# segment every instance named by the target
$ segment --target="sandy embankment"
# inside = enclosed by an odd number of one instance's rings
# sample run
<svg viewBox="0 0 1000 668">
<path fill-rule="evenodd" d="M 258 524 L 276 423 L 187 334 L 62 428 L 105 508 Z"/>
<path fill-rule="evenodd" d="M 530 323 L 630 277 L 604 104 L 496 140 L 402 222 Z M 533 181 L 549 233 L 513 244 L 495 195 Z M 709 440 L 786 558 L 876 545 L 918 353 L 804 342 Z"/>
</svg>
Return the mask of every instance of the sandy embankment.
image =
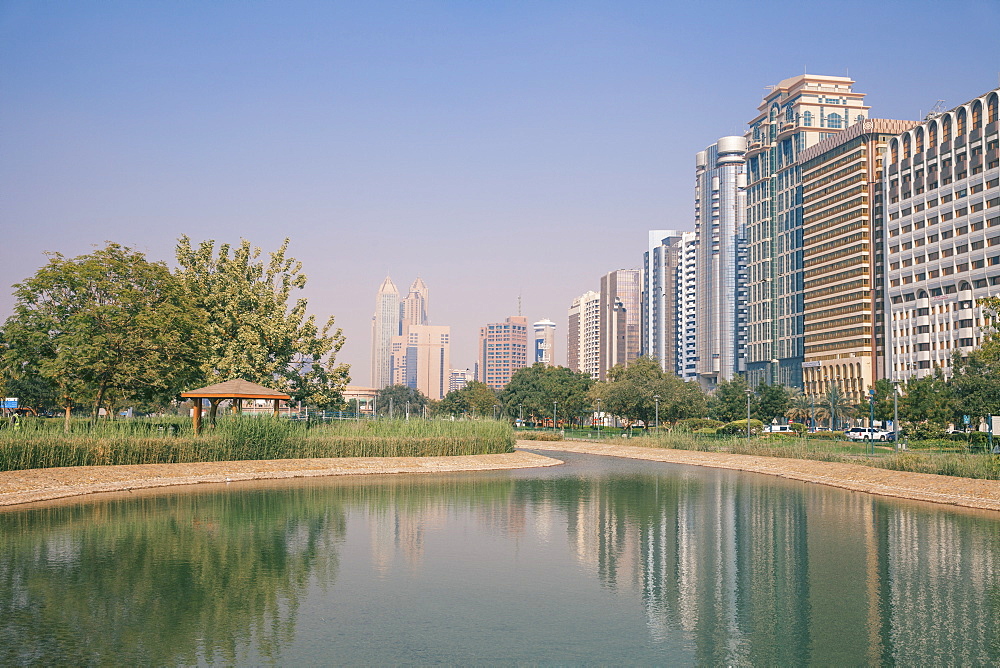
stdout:
<svg viewBox="0 0 1000 668">
<path fill-rule="evenodd" d="M 117 492 L 180 485 L 326 476 L 499 470 L 559 465 L 560 459 L 519 451 L 511 454 L 415 458 L 350 458 L 161 464 L 96 467 L 76 467 L 0 472 L 0 507 L 104 492 Z M 892 471 L 851 464 L 680 450 L 669 450 L 601 443 L 518 441 L 518 447 L 557 453 L 562 451 L 754 472 L 885 496 L 948 504 L 962 507 L 1000 511 L 1000 482 Z"/>
</svg>

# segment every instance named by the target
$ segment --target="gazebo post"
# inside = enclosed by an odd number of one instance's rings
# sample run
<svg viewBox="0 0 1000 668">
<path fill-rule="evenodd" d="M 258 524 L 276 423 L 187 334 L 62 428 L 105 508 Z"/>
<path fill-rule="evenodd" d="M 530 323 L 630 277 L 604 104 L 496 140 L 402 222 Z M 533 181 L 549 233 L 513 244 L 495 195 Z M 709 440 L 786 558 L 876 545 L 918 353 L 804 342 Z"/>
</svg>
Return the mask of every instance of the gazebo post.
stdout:
<svg viewBox="0 0 1000 668">
<path fill-rule="evenodd" d="M 273 415 L 276 417 L 280 416 L 279 415 L 279 404 L 280 400 L 278 399 L 274 399 L 273 402 Z"/>
<path fill-rule="evenodd" d="M 216 423 L 218 404 L 222 400 L 218 398 L 212 398 L 208 400 L 210 401 L 209 420 L 210 428 L 215 429 Z"/>
<path fill-rule="evenodd" d="M 193 398 L 193 414 L 192 412 L 193 426 L 195 435 L 199 435 L 201 431 L 201 406 L 202 398 Z"/>
</svg>

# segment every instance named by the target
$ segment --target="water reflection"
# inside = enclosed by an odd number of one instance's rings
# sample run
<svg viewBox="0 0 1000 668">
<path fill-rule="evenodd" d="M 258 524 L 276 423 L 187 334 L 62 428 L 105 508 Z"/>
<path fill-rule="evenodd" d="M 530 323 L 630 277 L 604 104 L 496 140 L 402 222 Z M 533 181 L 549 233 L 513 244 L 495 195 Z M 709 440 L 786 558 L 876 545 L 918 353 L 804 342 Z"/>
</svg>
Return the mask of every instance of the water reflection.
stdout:
<svg viewBox="0 0 1000 668">
<path fill-rule="evenodd" d="M 337 480 L 116 500 L 0 514 L 0 663 L 61 663 L 333 662 L 337 663 L 570 661 L 711 664 L 994 664 L 1000 661 L 1000 595 L 996 582 L 1000 540 L 996 517 L 881 499 L 743 474 L 578 456 L 565 467 L 527 472 Z"/>
</svg>

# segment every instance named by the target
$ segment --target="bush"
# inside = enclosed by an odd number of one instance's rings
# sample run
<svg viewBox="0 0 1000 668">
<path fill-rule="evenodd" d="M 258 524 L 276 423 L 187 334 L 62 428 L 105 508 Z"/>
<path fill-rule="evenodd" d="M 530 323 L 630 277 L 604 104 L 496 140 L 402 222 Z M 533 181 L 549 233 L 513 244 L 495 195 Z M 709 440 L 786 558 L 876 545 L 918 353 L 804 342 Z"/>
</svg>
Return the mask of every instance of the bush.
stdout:
<svg viewBox="0 0 1000 668">
<path fill-rule="evenodd" d="M 734 435 L 732 436 L 746 435 L 747 431 L 747 420 L 739 420 L 728 423 L 719 428 L 716 433 L 723 435 Z M 750 420 L 750 430 L 753 435 L 760 434 L 763 428 L 763 422 L 759 420 Z"/>
<path fill-rule="evenodd" d="M 561 432 L 543 431 L 518 431 L 516 434 L 516 438 L 520 440 L 551 441 L 563 441 L 563 436 Z"/>
<path fill-rule="evenodd" d="M 718 433 L 718 428 L 705 427 L 707 428 L 701 428 L 693 431 L 692 433 L 696 434 L 705 435 L 714 435 Z"/>
<path fill-rule="evenodd" d="M 843 431 L 823 431 L 821 432 L 817 432 L 805 434 L 805 438 L 820 440 L 840 440 L 846 437 Z"/>
<path fill-rule="evenodd" d="M 696 433 L 701 433 L 700 430 L 707 429 L 713 429 L 711 433 L 715 433 L 715 429 L 722 427 L 725 423 L 721 421 L 709 418 L 688 418 L 677 421 L 676 428 L 681 431 Z"/>
<path fill-rule="evenodd" d="M 807 430 L 806 424 L 793 422 L 788 424 L 796 433 L 800 435 L 804 434 Z"/>
<path fill-rule="evenodd" d="M 918 422 L 906 424 L 904 430 L 908 436 L 913 440 L 927 440 L 948 438 L 945 430 L 938 425 L 927 422 Z"/>
</svg>

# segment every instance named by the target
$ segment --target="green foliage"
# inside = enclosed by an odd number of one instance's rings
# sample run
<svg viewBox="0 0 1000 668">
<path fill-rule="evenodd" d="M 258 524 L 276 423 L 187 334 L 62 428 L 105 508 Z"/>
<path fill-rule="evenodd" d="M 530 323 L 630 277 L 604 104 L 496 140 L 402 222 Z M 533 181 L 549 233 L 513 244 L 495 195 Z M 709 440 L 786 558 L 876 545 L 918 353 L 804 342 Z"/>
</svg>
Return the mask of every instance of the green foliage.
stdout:
<svg viewBox="0 0 1000 668">
<path fill-rule="evenodd" d="M 428 398 L 421 391 L 402 385 L 392 385 L 378 391 L 376 398 L 377 414 L 386 416 L 403 417 L 408 413 L 412 416 L 418 416 L 422 415 L 424 407 L 428 405 Z"/>
<path fill-rule="evenodd" d="M 826 392 L 816 407 L 816 419 L 825 419 L 833 430 L 843 424 L 844 420 L 854 415 L 855 407 L 851 404 L 844 391 L 835 383 L 829 383 Z"/>
<path fill-rule="evenodd" d="M 678 420 L 690 417 L 700 417 L 705 415 L 706 405 L 705 397 L 698 384 L 685 382 L 674 374 L 664 372 L 657 361 L 649 357 L 640 357 L 626 366 L 618 365 L 609 371 L 609 382 L 595 384 L 590 394 L 593 405 L 600 399 L 603 411 L 615 416 L 625 424 L 634 424 L 637 420 L 649 425 L 654 425 L 658 397 L 660 423 L 674 423 Z"/>
<path fill-rule="evenodd" d="M 593 411 L 587 394 L 594 382 L 587 374 L 574 372 L 565 367 L 555 367 L 537 363 L 532 366 L 517 370 L 512 376 L 510 381 L 499 394 L 499 401 L 508 417 L 515 418 L 522 414 L 526 420 L 536 422 L 553 415 L 554 410 L 560 420 L 567 419 L 572 420 Z"/>
<path fill-rule="evenodd" d="M 478 381 L 471 381 L 461 388 L 448 393 L 443 399 L 434 406 L 435 415 L 482 417 L 493 417 L 493 408 L 498 402 L 498 395 L 490 386 Z"/>
<path fill-rule="evenodd" d="M 911 379 L 906 383 L 904 397 L 899 406 L 900 418 L 915 426 L 911 434 L 916 435 L 916 424 L 927 423 L 927 430 L 935 429 L 941 432 L 954 417 L 956 412 L 953 403 L 950 388 L 944 378 L 943 371 L 937 367 L 932 375 Z"/>
<path fill-rule="evenodd" d="M 516 439 L 521 440 L 548 441 L 561 441 L 565 439 L 560 431 L 543 431 L 525 430 L 516 432 Z"/>
<path fill-rule="evenodd" d="M 696 432 L 700 430 L 707 429 L 715 430 L 724 425 L 725 423 L 721 421 L 709 418 L 687 418 L 679 420 L 674 427 L 681 431 Z"/>
<path fill-rule="evenodd" d="M 261 250 L 243 239 L 235 249 L 224 243 L 216 250 L 214 240 L 202 241 L 196 248 L 186 235 L 177 240 L 176 256 L 179 267 L 178 274 L 197 309 L 204 314 L 207 339 L 201 364 L 202 383 L 209 384 L 239 378 L 287 392 L 295 399 L 320 408 L 339 406 L 341 392 L 349 379 L 349 366 L 336 363 L 335 356 L 345 341 L 342 330 L 335 328 L 332 316 L 320 329 L 314 316 L 307 315 L 307 300 L 301 297 L 291 303 L 293 290 L 302 290 L 306 284 L 301 263 L 285 255 L 289 241 L 285 240 L 277 251 L 269 253 L 266 263 L 260 259 Z"/>
<path fill-rule="evenodd" d="M 730 381 L 719 381 L 715 391 L 708 401 L 707 411 L 709 416 L 724 422 L 730 422 L 747 416 L 747 392 L 748 387 L 744 376 L 736 376 Z"/>
<path fill-rule="evenodd" d="M 762 422 L 771 423 L 775 418 L 784 417 L 790 405 L 789 390 L 783 385 L 769 385 L 762 383 L 756 388 L 757 404 L 753 415 Z"/>
<path fill-rule="evenodd" d="M 801 390 L 795 388 L 788 391 L 788 405 L 785 411 L 784 415 L 791 420 L 803 423 L 804 424 L 814 416 L 815 409 L 814 402 L 810 397 L 804 394 Z"/>
<path fill-rule="evenodd" d="M 69 417 L 69 407 L 89 402 L 96 418 L 99 408 L 137 402 L 154 403 L 170 399 L 197 377 L 199 353 L 203 343 L 204 318 L 194 306 L 184 288 L 163 263 L 150 263 L 140 252 L 109 242 L 104 249 L 68 260 L 56 252 L 35 275 L 16 285 L 14 314 L 4 323 L 2 365 L 6 379 L 37 387 L 39 398 L 52 395 Z"/>
<path fill-rule="evenodd" d="M 722 435 L 745 436 L 747 432 L 747 420 L 743 419 L 728 423 L 718 429 L 716 433 Z M 750 419 L 750 430 L 752 435 L 757 435 L 762 432 L 764 424 L 760 420 Z"/>
</svg>

